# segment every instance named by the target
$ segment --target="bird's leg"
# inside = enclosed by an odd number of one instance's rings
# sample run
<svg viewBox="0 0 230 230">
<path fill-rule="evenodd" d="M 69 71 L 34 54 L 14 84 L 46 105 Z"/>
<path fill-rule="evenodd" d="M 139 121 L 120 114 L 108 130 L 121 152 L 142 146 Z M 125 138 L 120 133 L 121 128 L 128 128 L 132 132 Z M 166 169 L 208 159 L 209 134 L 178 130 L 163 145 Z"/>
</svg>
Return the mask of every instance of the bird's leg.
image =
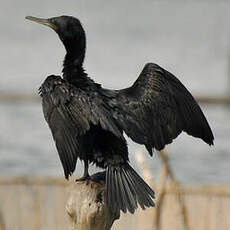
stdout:
<svg viewBox="0 0 230 230">
<path fill-rule="evenodd" d="M 78 181 L 83 181 L 91 179 L 90 178 L 89 172 L 88 171 L 89 165 L 88 160 L 84 160 L 84 173 L 82 177 L 78 179 L 75 180 Z"/>
</svg>

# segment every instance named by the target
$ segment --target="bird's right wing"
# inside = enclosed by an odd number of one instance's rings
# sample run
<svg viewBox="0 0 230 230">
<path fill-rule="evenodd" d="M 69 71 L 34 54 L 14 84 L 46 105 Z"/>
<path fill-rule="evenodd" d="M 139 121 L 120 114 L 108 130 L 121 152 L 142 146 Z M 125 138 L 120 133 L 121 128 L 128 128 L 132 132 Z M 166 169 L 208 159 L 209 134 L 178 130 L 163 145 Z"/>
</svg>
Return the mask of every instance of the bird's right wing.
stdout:
<svg viewBox="0 0 230 230">
<path fill-rule="evenodd" d="M 181 82 L 172 74 L 155 64 L 149 63 L 144 68 L 140 75 L 133 85 L 129 88 L 117 91 L 117 95 L 116 100 L 111 100 L 110 104 L 113 108 L 113 115 L 122 128 L 131 139 L 137 143 L 145 145 L 150 154 L 152 154 L 152 149 L 162 150 L 166 144 L 171 143 L 183 130 L 190 135 L 203 139 L 208 144 L 212 145 L 214 138 L 209 125 L 203 113 L 193 97 Z"/>
<path fill-rule="evenodd" d="M 111 132 L 118 137 L 124 139 L 123 135 L 114 124 L 112 118 L 104 106 L 102 101 L 96 95 L 93 99 L 85 92 L 79 89 L 77 89 L 58 76 L 51 75 L 45 80 L 40 89 L 40 93 L 42 97 L 43 112 L 46 120 L 52 132 L 53 137 L 55 141 L 59 156 L 64 169 L 65 176 L 68 180 L 68 176 L 72 174 L 75 169 L 77 159 L 85 153 L 85 146 L 81 146 L 81 137 L 89 130 L 91 125 L 98 125 L 103 129 Z"/>
</svg>

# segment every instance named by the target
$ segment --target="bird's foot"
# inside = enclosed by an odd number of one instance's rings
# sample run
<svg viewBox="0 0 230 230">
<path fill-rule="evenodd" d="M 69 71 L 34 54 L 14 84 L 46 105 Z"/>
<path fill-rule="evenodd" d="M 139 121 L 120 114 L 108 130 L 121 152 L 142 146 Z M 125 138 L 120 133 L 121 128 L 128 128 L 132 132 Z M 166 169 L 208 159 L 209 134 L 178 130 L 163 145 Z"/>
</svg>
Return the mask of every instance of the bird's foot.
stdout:
<svg viewBox="0 0 230 230">
<path fill-rule="evenodd" d="M 91 179 L 90 175 L 83 175 L 82 177 L 75 180 L 76 182 L 83 181 L 87 181 Z"/>
<path fill-rule="evenodd" d="M 91 175 L 91 181 L 95 182 L 96 183 L 105 183 L 106 181 L 106 171 L 102 171 L 104 172 L 99 172 Z"/>
</svg>

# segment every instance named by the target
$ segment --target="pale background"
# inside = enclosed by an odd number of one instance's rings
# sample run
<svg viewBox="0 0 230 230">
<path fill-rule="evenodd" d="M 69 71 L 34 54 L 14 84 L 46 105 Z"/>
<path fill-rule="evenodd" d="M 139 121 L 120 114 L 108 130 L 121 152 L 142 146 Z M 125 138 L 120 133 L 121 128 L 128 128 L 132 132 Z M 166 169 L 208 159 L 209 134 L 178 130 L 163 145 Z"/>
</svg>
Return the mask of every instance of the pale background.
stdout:
<svg viewBox="0 0 230 230">
<path fill-rule="evenodd" d="M 61 15 L 71 15 L 77 17 L 81 20 L 86 31 L 87 39 L 87 50 L 85 64 L 86 71 L 94 80 L 109 88 L 120 88 L 130 86 L 147 62 L 155 62 L 173 73 L 183 82 L 193 95 L 218 96 L 230 93 L 230 29 L 229 25 L 230 17 L 230 3 L 226 1 L 137 1 L 108 1 L 104 0 L 94 1 L 87 0 L 49 1 L 9 0 L 1 2 L 0 15 L 0 64 L 1 68 L 0 87 L 0 93 L 25 93 L 33 95 L 37 94 L 37 90 L 45 77 L 51 74 L 60 74 L 62 61 L 65 51 L 56 34 L 48 28 L 25 20 L 25 16 L 29 15 L 41 17 L 49 17 Z M 0 173 L 18 175 L 63 175 L 63 171 L 49 130 L 43 118 L 41 107 L 40 103 L 7 103 L 0 100 Z M 215 135 L 215 146 L 211 148 L 202 142 L 187 135 L 181 135 L 168 149 L 173 169 L 178 179 L 184 183 L 208 184 L 213 183 L 230 183 L 230 177 L 229 163 L 230 159 L 230 108 L 219 105 L 202 105 L 201 106 L 210 123 Z M 131 160 L 134 165 L 133 155 L 138 151 L 144 152 L 155 179 L 158 174 L 160 164 L 157 154 L 151 159 L 142 147 L 134 144 L 129 142 Z M 79 164 L 76 174 L 82 174 L 81 165 Z"/>
</svg>

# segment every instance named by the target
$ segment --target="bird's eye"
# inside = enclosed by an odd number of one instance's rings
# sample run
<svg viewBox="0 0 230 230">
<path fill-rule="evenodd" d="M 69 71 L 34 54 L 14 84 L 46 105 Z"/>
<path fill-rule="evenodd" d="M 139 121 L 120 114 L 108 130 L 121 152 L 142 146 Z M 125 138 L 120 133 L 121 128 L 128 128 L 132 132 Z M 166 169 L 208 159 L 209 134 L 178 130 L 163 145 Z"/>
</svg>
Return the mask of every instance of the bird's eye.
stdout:
<svg viewBox="0 0 230 230">
<path fill-rule="evenodd" d="M 53 25 L 55 22 L 55 20 L 54 19 L 50 19 L 50 21 Z"/>
</svg>

